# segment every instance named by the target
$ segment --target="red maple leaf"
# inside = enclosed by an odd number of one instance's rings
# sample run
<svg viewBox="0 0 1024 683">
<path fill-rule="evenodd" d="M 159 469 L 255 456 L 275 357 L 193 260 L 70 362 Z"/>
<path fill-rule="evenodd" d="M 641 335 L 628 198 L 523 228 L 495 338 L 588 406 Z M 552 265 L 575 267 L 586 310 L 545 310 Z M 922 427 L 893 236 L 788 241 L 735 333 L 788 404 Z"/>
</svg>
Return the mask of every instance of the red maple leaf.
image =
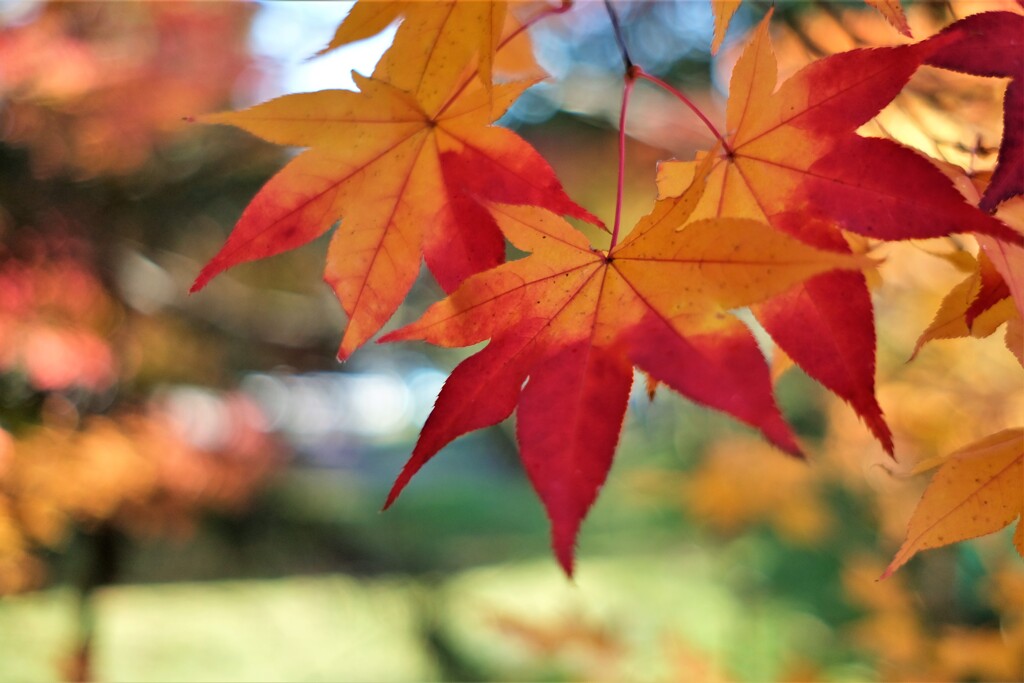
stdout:
<svg viewBox="0 0 1024 683">
<path fill-rule="evenodd" d="M 1011 78 L 1004 97 L 1004 128 L 995 171 L 980 203 L 980 208 L 991 212 L 999 204 L 1014 196 L 1024 194 L 1024 16 L 1010 12 L 987 12 L 970 16 L 949 26 L 934 39 L 942 44 L 925 62 L 930 65 L 980 76 Z"/>
<path fill-rule="evenodd" d="M 641 220 L 626 240 L 605 252 L 592 248 L 582 234 L 558 217 L 538 208 L 491 205 L 498 223 L 512 244 L 532 255 L 470 278 L 448 298 L 432 306 L 419 321 L 384 337 L 383 341 L 421 339 L 445 346 L 464 346 L 490 339 L 490 345 L 458 366 L 446 382 L 412 455 L 386 502 L 389 506 L 419 468 L 454 437 L 505 420 L 518 404 L 517 433 L 523 464 L 552 521 L 554 550 L 565 571 L 571 575 L 573 548 L 580 523 L 595 499 L 610 467 L 632 383 L 634 365 L 693 400 L 728 413 L 760 429 L 769 440 L 788 453 L 799 453 L 795 439 L 774 403 L 768 367 L 749 330 L 726 312 L 775 295 L 810 277 L 835 268 L 857 269 L 871 265 L 865 257 L 817 249 L 750 219 L 712 219 L 686 224 L 703 191 L 711 157 L 706 159 L 690 188 L 680 198 L 660 201 L 651 214 Z"/>
</svg>

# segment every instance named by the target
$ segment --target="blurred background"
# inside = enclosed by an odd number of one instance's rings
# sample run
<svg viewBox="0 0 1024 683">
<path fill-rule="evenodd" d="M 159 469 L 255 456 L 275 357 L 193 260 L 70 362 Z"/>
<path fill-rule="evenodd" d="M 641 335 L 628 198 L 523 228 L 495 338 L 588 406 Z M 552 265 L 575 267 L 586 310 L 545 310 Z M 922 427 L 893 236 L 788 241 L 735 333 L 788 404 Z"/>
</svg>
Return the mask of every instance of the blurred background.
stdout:
<svg viewBox="0 0 1024 683">
<path fill-rule="evenodd" d="M 388 513 L 377 512 L 447 374 L 467 353 L 416 344 L 368 345 L 343 366 L 333 361 L 345 316 L 319 276 L 327 246 L 323 239 L 285 255 L 235 268 L 194 296 L 186 293 L 200 266 L 216 252 L 251 196 L 293 153 L 227 128 L 188 124 L 185 118 L 297 91 L 352 87 L 350 71 L 369 74 L 394 31 L 312 61 L 351 3 L 134 2 L 75 3 L 5 0 L 0 5 L 0 680 L 265 681 L 1021 681 L 1024 664 L 1024 576 L 1006 533 L 922 554 L 887 582 L 876 580 L 896 548 L 928 477 L 911 476 L 912 465 L 1019 422 L 1024 410 L 1019 368 L 1000 337 L 935 342 L 907 361 L 945 293 L 969 271 L 976 248 L 969 239 L 865 247 L 886 259 L 877 288 L 880 400 L 896 435 L 899 462 L 887 458 L 852 411 L 772 352 L 779 402 L 811 453 L 810 465 L 789 460 L 731 421 L 660 389 L 653 403 L 639 377 L 612 475 L 581 534 L 576 580 L 565 580 L 549 551 L 546 519 L 520 468 L 511 423 L 463 437 L 430 463 Z M 608 221 L 614 210 L 620 60 L 602 3 L 583 2 L 533 29 L 538 60 L 556 79 L 532 88 L 503 119 L 549 158 L 573 198 Z M 713 24 L 708 2 L 619 4 L 635 62 L 684 89 L 713 119 L 721 121 L 731 68 L 763 4 L 744 4 L 718 57 L 708 56 Z M 934 156 L 977 170 L 991 169 L 1000 138 L 1002 82 L 924 70 L 879 120 L 881 130 Z M 711 146 L 701 124 L 663 93 L 641 86 L 630 109 L 625 221 L 627 227 L 652 206 L 656 162 Z M 824 53 L 903 39 L 865 4 L 783 3 L 773 28 L 783 76 Z M 904 3 L 919 38 L 957 17 L 1012 2 Z M 441 291 L 425 274 L 390 327 L 415 319 Z"/>
</svg>

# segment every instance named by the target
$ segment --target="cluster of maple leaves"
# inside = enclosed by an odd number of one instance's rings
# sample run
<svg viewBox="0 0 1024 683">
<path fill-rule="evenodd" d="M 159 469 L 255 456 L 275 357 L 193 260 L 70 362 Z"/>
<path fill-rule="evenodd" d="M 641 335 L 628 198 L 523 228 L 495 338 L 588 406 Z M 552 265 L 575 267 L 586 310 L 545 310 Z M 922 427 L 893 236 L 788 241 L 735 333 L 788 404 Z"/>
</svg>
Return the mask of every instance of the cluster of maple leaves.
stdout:
<svg viewBox="0 0 1024 683">
<path fill-rule="evenodd" d="M 716 146 L 691 161 L 661 164 L 658 202 L 620 241 L 618 216 L 607 245 L 594 245 L 563 216 L 605 226 L 567 196 L 545 159 L 513 132 L 491 124 L 538 78 L 524 29 L 547 14 L 569 10 L 571 5 L 526 4 L 523 21 L 503 2 L 380 3 L 361 0 L 341 24 L 326 51 L 371 36 L 401 19 L 394 42 L 369 78 L 354 74 L 359 91 L 325 91 L 281 97 L 246 110 L 201 116 L 203 122 L 235 125 L 277 144 L 308 147 L 270 180 L 247 207 L 225 245 L 198 276 L 193 291 L 230 266 L 297 248 L 339 224 L 330 242 L 325 277 L 350 318 L 337 356 L 343 360 L 380 331 L 411 289 L 422 260 L 448 294 L 417 321 L 384 336 L 381 341 L 422 340 L 449 348 L 490 342 L 452 371 L 385 506 L 390 505 L 416 472 L 444 446 L 462 434 L 498 423 L 516 410 L 521 461 L 551 520 L 555 556 L 570 575 L 577 533 L 611 466 L 636 368 L 696 402 L 720 410 L 752 426 L 787 454 L 800 455 L 799 443 L 776 405 L 768 364 L 751 331 L 730 312 L 747 307 L 784 355 L 854 408 L 890 455 L 894 440 L 875 396 L 875 317 L 865 274 L 877 265 L 865 252 L 865 239 L 902 240 L 972 233 L 981 245 L 977 272 L 950 294 L 923 340 L 990 332 L 1006 321 L 1008 343 L 1020 358 L 1024 276 L 1024 236 L 1019 215 L 1024 189 L 1024 15 L 1010 11 L 975 14 L 918 43 L 840 53 L 814 62 L 779 85 L 770 36 L 771 13 L 755 28 L 732 73 L 725 126 Z M 889 139 L 863 137 L 856 132 L 897 96 L 922 65 L 1011 80 L 1006 92 L 1004 135 L 994 173 L 981 175 L 940 163 Z M 1021 515 L 1024 436 L 1019 428 L 994 435 L 950 457 L 925 497 L 890 573 L 918 550 L 997 530 Z M 902 33 L 910 33 L 897 1 L 873 1 Z M 717 2 L 716 48 L 738 2 Z M 627 53 L 623 121 L 631 87 L 641 77 L 671 88 L 630 65 Z M 528 256 L 504 264 L 506 240 Z"/>
</svg>

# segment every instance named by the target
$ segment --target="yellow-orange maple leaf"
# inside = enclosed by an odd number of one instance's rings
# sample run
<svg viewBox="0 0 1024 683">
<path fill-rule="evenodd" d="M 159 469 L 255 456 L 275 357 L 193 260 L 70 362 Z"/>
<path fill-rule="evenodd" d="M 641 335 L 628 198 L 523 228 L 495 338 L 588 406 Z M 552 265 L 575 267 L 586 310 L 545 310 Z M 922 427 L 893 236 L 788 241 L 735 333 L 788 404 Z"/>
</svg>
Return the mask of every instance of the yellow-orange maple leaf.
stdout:
<svg viewBox="0 0 1024 683">
<path fill-rule="evenodd" d="M 990 236 L 978 235 L 977 239 L 981 248 L 976 259 L 967 254 L 961 254 L 960 259 L 967 261 L 970 275 L 950 291 L 943 300 L 932 322 L 919 338 L 914 351 L 915 356 L 928 341 L 970 336 L 984 338 L 991 334 L 1002 324 L 1006 323 L 1006 346 L 1024 366 L 1024 346 L 1021 321 L 1024 314 L 1024 248 Z M 996 214 L 1004 223 L 1019 232 L 1024 225 L 1024 198 L 1015 197 L 1002 204 Z M 969 182 L 958 184 L 971 203 L 980 202 L 979 189 L 984 190 L 985 182 L 976 188 Z M 955 168 L 954 173 L 964 173 Z"/>
<path fill-rule="evenodd" d="M 711 49 L 711 54 L 716 54 L 720 48 L 724 40 L 730 23 L 734 14 L 740 7 L 742 0 L 711 0 L 711 4 L 714 18 L 714 34 Z"/>
<path fill-rule="evenodd" d="M 507 1 L 457 0 L 403 0 L 395 2 L 362 1 L 356 3 L 340 25 L 329 44 L 319 54 L 325 53 L 347 44 L 376 35 L 393 22 L 402 18 L 393 46 L 383 57 L 375 72 L 375 76 L 415 95 L 425 111 L 432 115 L 442 106 L 472 60 L 477 59 L 480 78 L 485 87 L 491 87 L 494 56 L 499 44 L 507 12 Z"/>
<path fill-rule="evenodd" d="M 864 0 L 864 2 L 874 8 L 895 28 L 903 35 L 907 37 L 913 37 L 910 28 L 900 0 Z"/>
<path fill-rule="evenodd" d="M 1024 511 L 1024 428 L 1013 428 L 988 436 L 951 454 L 932 479 L 910 521 L 906 539 L 881 577 L 887 578 L 919 551 L 942 546 L 998 531 L 1020 517 Z M 1020 554 L 1024 557 L 1024 526 L 1018 524 L 1014 537 L 1014 544 Z"/>
<path fill-rule="evenodd" d="M 963 281 L 954 287 L 943 300 L 932 322 L 919 338 L 915 347 L 914 356 L 928 341 L 971 336 L 982 338 L 989 336 L 1003 323 L 1010 319 L 1016 312 L 1005 283 L 983 250 L 975 263 L 973 272 Z"/>
<path fill-rule="evenodd" d="M 568 199 L 550 167 L 533 148 L 511 131 L 490 125 L 531 83 L 501 84 L 489 91 L 468 76 L 447 90 L 439 107 L 435 94 L 449 79 L 429 72 L 419 75 L 415 96 L 391 83 L 353 74 L 360 91 L 325 91 L 285 96 L 245 110 L 204 116 L 203 122 L 235 125 L 277 144 L 309 147 L 268 182 L 247 207 L 225 245 L 197 277 L 193 292 L 229 266 L 293 249 L 325 233 L 340 217 L 341 223 L 330 244 L 325 275 L 350 319 L 338 353 L 344 359 L 376 332 L 397 309 L 418 274 L 421 255 L 444 288 L 452 290 L 467 276 L 498 264 L 504 259 L 504 240 L 490 215 L 482 207 L 480 199 L 537 205 L 599 224 L 599 220 Z M 387 74 L 398 76 L 397 66 Z"/>
<path fill-rule="evenodd" d="M 999 273 L 1015 309 L 1007 318 L 1005 345 L 1024 367 L 1024 247 L 985 235 L 977 235 L 981 250 L 991 262 L 994 269 Z M 1008 225 L 1019 233 L 1024 234 L 1024 197 L 1014 197 L 1000 204 L 996 214 L 1000 218 Z M 997 306 L 1006 305 L 1001 301 Z"/>
</svg>

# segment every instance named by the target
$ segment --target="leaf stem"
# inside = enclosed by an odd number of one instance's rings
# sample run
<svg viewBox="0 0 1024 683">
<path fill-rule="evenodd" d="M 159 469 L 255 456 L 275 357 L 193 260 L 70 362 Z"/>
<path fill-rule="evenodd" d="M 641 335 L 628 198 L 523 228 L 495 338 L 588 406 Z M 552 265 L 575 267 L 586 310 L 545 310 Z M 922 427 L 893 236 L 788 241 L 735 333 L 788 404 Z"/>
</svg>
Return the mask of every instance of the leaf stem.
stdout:
<svg viewBox="0 0 1024 683">
<path fill-rule="evenodd" d="M 615 214 L 609 253 L 614 249 L 618 242 L 621 220 L 624 186 L 626 143 L 626 120 L 629 101 L 634 86 L 637 79 L 647 80 L 673 95 L 688 107 L 707 127 L 722 146 L 728 156 L 734 155 L 732 149 L 716 127 L 698 107 L 680 91 L 659 78 L 647 73 L 631 59 L 619 19 L 610 0 L 603 0 L 625 67 L 625 81 L 619 121 L 618 140 L 618 171 Z"/>
<path fill-rule="evenodd" d="M 624 87 L 619 121 L 618 142 L 618 168 L 615 215 L 609 250 L 609 254 L 617 245 L 621 223 L 621 218 L 624 188 L 625 161 L 626 149 L 626 122 L 629 100 L 636 80 L 638 68 L 631 65 L 626 71 L 624 79 Z M 628 56 L 624 57 L 628 62 Z"/>
<path fill-rule="evenodd" d="M 639 66 L 635 67 L 635 77 L 646 80 L 658 86 L 678 99 L 689 108 L 705 125 L 720 143 L 727 155 L 732 156 L 733 150 L 725 139 L 714 125 L 696 105 L 680 91 L 662 80 L 645 72 Z"/>
<path fill-rule="evenodd" d="M 621 55 L 624 63 L 625 70 L 628 74 L 634 65 L 629 53 L 617 14 L 611 4 L 610 0 L 604 0 L 604 4 L 612 25 L 615 38 L 620 50 Z"/>
</svg>

